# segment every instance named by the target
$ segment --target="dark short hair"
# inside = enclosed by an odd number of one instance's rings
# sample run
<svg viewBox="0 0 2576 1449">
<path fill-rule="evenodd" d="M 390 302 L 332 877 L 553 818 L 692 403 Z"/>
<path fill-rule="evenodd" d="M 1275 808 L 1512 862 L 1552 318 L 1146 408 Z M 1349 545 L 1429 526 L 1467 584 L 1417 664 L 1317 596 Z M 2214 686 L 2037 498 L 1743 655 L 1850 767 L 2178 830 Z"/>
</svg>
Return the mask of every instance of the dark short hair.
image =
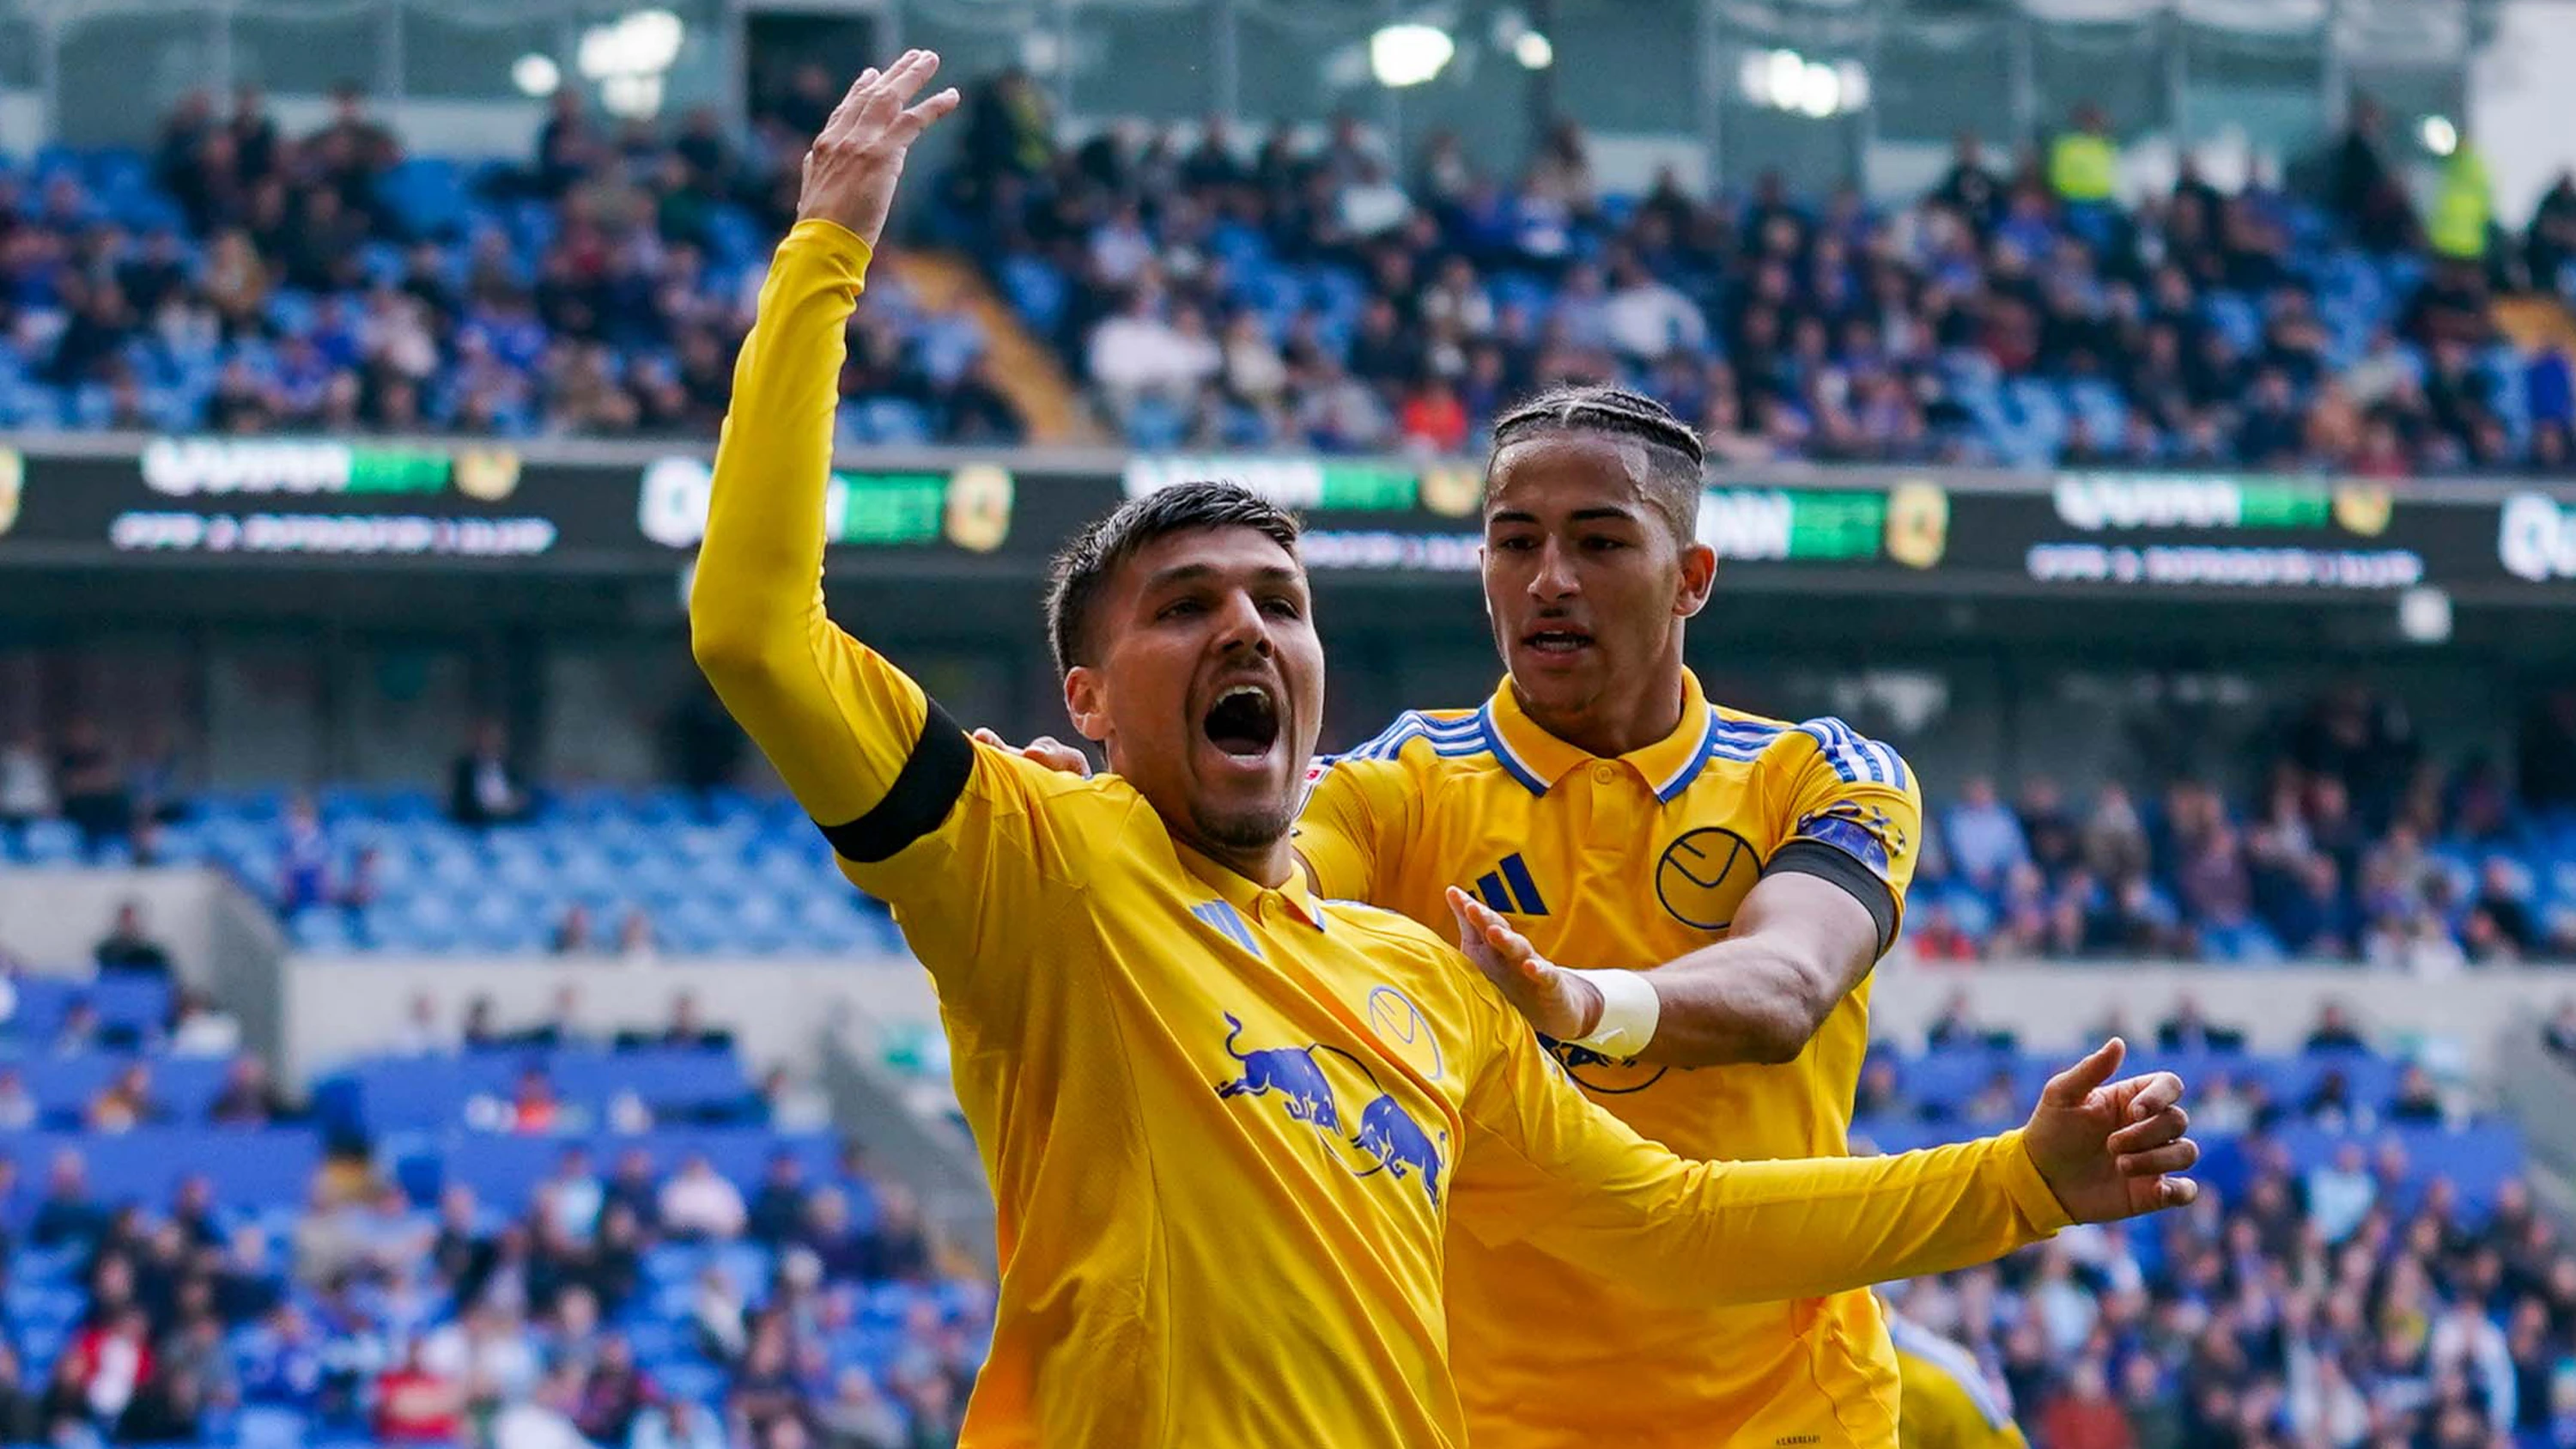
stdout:
<svg viewBox="0 0 2576 1449">
<path fill-rule="evenodd" d="M 1248 528 L 1264 534 L 1295 558 L 1301 527 L 1295 516 L 1238 483 L 1223 481 L 1188 481 L 1133 498 L 1083 528 L 1054 556 L 1044 609 L 1050 642 L 1060 676 L 1091 659 L 1090 620 L 1111 575 L 1132 556 L 1157 540 L 1176 533 L 1201 529 Z"/>
<path fill-rule="evenodd" d="M 1648 502 L 1664 515 L 1678 542 L 1687 544 L 1695 538 L 1706 451 L 1701 437 L 1657 399 L 1617 384 L 1568 384 L 1547 388 L 1501 416 L 1494 424 L 1487 467 L 1489 484 L 1493 460 L 1510 444 L 1548 433 L 1581 433 L 1643 443 L 1650 463 L 1642 487 Z"/>
</svg>

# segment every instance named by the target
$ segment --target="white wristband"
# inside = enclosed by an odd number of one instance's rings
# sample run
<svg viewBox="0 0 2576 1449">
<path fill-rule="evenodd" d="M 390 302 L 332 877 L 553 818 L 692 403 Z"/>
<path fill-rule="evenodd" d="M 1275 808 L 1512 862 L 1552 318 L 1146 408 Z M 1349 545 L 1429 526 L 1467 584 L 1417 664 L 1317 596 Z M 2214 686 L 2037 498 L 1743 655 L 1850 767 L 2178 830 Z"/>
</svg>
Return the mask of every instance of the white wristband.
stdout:
<svg viewBox="0 0 2576 1449">
<path fill-rule="evenodd" d="M 1582 979 L 1597 987 L 1603 998 L 1602 1010 L 1593 1032 L 1572 1044 L 1617 1059 L 1633 1058 L 1650 1044 L 1659 1023 L 1660 999 L 1652 983 L 1641 973 L 1625 970 L 1595 970 L 1581 973 Z"/>
</svg>

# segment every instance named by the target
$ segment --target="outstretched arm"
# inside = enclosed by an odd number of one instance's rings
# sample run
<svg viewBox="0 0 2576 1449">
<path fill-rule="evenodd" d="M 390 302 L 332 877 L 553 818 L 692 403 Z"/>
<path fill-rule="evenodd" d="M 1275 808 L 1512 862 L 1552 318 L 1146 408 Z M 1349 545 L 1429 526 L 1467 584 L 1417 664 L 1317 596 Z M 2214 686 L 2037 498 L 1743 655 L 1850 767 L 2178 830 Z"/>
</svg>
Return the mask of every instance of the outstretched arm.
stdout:
<svg viewBox="0 0 2576 1449">
<path fill-rule="evenodd" d="M 1525 1033 L 1506 1031 L 1495 1061 L 1467 1103 L 1475 1132 L 1462 1156 L 1452 1213 L 1471 1231 L 1492 1242 L 1526 1238 L 1562 1258 L 1627 1283 L 1702 1301 L 1751 1302 L 1810 1296 L 1987 1261 L 2047 1236 L 2072 1221 L 2112 1221 L 2192 1201 L 2196 1185 L 2175 1175 L 2195 1162 L 2178 1079 L 2167 1073 L 2113 1083 L 2124 1049 L 2116 1039 L 2051 1082 L 2027 1127 L 1998 1137 L 1889 1158 L 1687 1163 L 1641 1138 L 1577 1091 Z"/>
</svg>

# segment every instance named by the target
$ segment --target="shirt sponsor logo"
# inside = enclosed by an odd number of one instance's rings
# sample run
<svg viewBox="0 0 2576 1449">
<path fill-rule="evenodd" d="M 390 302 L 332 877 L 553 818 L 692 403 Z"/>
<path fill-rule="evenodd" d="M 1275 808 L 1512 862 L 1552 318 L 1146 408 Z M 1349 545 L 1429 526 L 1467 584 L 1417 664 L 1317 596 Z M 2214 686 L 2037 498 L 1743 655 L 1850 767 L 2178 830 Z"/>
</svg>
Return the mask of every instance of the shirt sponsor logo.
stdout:
<svg viewBox="0 0 2576 1449">
<path fill-rule="evenodd" d="M 1418 1187 L 1434 1210 L 1438 1208 L 1449 1133 L 1428 1131 L 1396 1095 L 1383 1089 L 1365 1061 L 1342 1048 L 1319 1042 L 1245 1050 L 1239 1043 L 1245 1029 L 1241 1020 L 1229 1011 L 1223 1049 L 1235 1065 L 1235 1074 L 1214 1087 L 1220 1099 L 1276 1098 L 1288 1119 L 1314 1130 L 1333 1150 L 1335 1158 L 1358 1179 L 1380 1176 Z M 1354 1116 L 1344 1109 L 1344 1098 L 1365 1103 Z M 1381 988 L 1410 1008 L 1413 1004 L 1388 988 Z M 1427 1021 L 1420 1032 L 1427 1039 Z"/>
</svg>

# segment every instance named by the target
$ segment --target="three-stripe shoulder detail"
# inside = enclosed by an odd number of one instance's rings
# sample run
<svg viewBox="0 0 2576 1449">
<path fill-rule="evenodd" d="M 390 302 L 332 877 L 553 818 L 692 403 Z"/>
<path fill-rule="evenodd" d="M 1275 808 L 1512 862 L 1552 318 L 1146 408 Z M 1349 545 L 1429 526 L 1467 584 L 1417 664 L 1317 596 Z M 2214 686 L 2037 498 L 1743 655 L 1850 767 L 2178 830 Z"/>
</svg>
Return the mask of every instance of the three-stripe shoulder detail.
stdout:
<svg viewBox="0 0 2576 1449">
<path fill-rule="evenodd" d="M 1820 754 L 1841 780 L 1853 783 L 1865 781 L 1906 789 L 1909 779 L 1905 765 L 1894 748 L 1864 736 L 1836 717 L 1822 717 L 1802 722 L 1794 728 L 1815 741 Z"/>
</svg>

